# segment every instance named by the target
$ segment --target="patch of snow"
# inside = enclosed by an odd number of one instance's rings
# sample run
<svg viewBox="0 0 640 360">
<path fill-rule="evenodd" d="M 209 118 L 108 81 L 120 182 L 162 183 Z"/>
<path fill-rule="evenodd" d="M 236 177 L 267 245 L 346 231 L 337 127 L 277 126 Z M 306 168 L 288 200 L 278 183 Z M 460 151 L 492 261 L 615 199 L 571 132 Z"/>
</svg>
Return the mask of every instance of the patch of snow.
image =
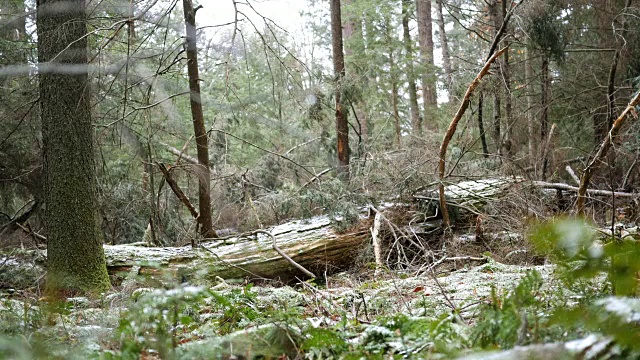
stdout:
<svg viewBox="0 0 640 360">
<path fill-rule="evenodd" d="M 595 344 L 601 339 L 593 334 L 591 334 L 585 338 L 571 341 L 565 343 L 565 348 L 570 351 L 577 353 L 581 353 Z"/>
<path fill-rule="evenodd" d="M 637 323 L 640 322 L 640 299 L 633 298 L 609 296 L 595 301 L 595 305 L 604 307 L 604 309 L 619 316 L 626 321 L 630 323 L 633 322 Z"/>
</svg>

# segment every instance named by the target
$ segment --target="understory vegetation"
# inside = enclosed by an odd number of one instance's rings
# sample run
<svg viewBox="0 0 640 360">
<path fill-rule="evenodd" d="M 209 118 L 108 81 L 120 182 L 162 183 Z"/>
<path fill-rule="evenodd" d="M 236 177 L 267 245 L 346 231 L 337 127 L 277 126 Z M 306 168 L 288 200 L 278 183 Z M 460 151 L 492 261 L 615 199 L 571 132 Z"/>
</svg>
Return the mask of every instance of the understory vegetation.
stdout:
<svg viewBox="0 0 640 360">
<path fill-rule="evenodd" d="M 590 226 L 576 220 L 560 220 L 538 225 L 529 237 L 541 254 L 548 255 L 554 264 L 531 266 L 504 265 L 489 259 L 484 265 L 464 267 L 449 274 L 399 275 L 394 272 L 361 270 L 359 277 L 344 273 L 328 277 L 324 283 L 304 282 L 291 286 L 235 284 L 222 280 L 216 285 L 205 283 L 179 284 L 170 274 L 141 276 L 131 271 L 121 286 L 97 299 L 69 298 L 65 303 L 51 303 L 22 294 L 4 293 L 0 306 L 2 339 L 0 343 L 0 356 L 9 359 L 58 358 L 135 359 L 139 358 L 186 359 L 272 358 L 339 359 L 382 358 L 450 358 L 468 355 L 482 357 L 483 352 L 552 343 L 566 343 L 564 358 L 611 358 L 637 358 L 640 354 L 639 330 L 640 302 L 636 299 L 639 247 L 635 239 L 603 238 L 596 235 Z M 552 353 L 530 351 L 530 356 L 548 357 Z M 160 289 L 144 286 L 157 281 L 165 284 Z"/>
</svg>

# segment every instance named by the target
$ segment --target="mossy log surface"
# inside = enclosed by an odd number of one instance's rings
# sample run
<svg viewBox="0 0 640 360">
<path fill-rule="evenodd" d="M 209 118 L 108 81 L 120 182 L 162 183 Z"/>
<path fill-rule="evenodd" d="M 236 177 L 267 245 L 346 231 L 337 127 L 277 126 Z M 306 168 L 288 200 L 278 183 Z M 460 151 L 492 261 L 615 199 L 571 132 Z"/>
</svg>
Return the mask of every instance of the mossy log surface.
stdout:
<svg viewBox="0 0 640 360">
<path fill-rule="evenodd" d="M 141 273 L 153 273 L 158 268 L 169 269 L 177 273 L 188 276 L 200 270 L 207 270 L 207 276 L 226 279 L 241 278 L 258 279 L 262 278 L 289 281 L 304 277 L 302 273 L 273 249 L 272 238 L 263 234 L 258 234 L 245 238 L 231 238 L 224 241 L 213 241 L 200 244 L 205 248 L 194 249 L 190 246 L 157 248 L 126 245 L 105 245 L 105 254 L 110 272 L 126 271 L 135 266 L 141 266 Z M 316 274 L 332 273 L 352 264 L 357 252 L 369 236 L 367 226 L 339 234 L 333 230 L 331 220 L 326 217 L 317 217 L 309 219 L 292 221 L 269 229 L 266 229 L 276 237 L 277 245 L 296 262 Z"/>
</svg>

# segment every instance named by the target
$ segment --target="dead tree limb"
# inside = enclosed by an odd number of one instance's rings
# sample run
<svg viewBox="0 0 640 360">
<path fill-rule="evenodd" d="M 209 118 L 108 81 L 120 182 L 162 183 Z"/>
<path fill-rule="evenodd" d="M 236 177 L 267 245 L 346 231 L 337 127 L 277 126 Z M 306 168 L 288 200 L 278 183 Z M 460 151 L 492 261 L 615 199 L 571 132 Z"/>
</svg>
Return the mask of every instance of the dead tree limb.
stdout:
<svg viewBox="0 0 640 360">
<path fill-rule="evenodd" d="M 487 74 L 493 62 L 507 50 L 507 47 L 501 49 L 492 56 L 489 59 L 469 86 L 464 96 L 461 104 L 446 132 L 439 150 L 439 164 L 438 168 L 439 178 L 439 193 L 440 207 L 442 212 L 445 229 L 450 227 L 450 221 L 446 203 L 444 183 L 445 167 L 445 157 L 449 143 L 455 132 L 458 124 L 469 105 L 471 96 L 473 92 L 480 82 L 483 77 Z"/>
<path fill-rule="evenodd" d="M 628 114 L 631 113 L 637 118 L 637 113 L 635 112 L 635 108 L 640 102 L 640 91 L 631 100 L 626 108 L 614 122 L 612 126 L 597 152 L 589 163 L 585 169 L 581 178 L 576 207 L 578 215 L 584 215 L 584 211 L 585 197 L 590 180 L 597 166 L 600 162 L 611 146 L 614 137 L 622 126 Z"/>
<path fill-rule="evenodd" d="M 274 235 L 270 232 L 262 230 L 257 230 L 256 233 L 261 233 L 269 236 L 272 240 L 272 246 L 275 251 L 292 265 L 302 272 L 306 275 L 312 278 L 316 278 L 316 275 L 311 272 L 295 261 L 277 246 L 276 239 Z"/>
<path fill-rule="evenodd" d="M 175 155 L 178 156 L 176 163 L 180 161 L 182 159 L 192 164 L 197 165 L 199 164 L 197 159 L 193 157 L 186 154 L 185 153 L 185 149 L 180 150 L 170 145 L 163 142 L 159 142 L 159 144 L 163 146 L 166 150 Z M 188 145 L 188 140 L 187 142 L 185 145 Z"/>
<path fill-rule="evenodd" d="M 575 192 L 579 192 L 579 187 L 572 186 L 564 183 L 552 183 L 541 181 L 532 181 L 531 184 L 536 187 L 548 189 L 553 189 L 569 191 Z M 605 190 L 593 189 L 587 189 L 586 192 L 591 195 L 600 196 L 612 196 L 630 198 L 636 198 L 640 197 L 640 193 L 631 193 Z"/>
<path fill-rule="evenodd" d="M 187 207 L 191 214 L 194 219 L 197 219 L 199 215 L 195 208 L 181 189 L 173 177 L 170 172 L 163 163 L 157 163 L 158 167 L 163 174 L 167 182 L 178 199 Z"/>
</svg>

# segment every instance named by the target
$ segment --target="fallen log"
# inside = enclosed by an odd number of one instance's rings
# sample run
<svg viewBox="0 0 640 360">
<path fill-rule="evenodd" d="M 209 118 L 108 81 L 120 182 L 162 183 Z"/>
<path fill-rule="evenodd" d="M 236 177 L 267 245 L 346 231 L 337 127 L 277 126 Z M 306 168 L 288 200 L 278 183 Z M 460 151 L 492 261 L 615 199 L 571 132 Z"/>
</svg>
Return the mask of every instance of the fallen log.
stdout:
<svg viewBox="0 0 640 360">
<path fill-rule="evenodd" d="M 159 267 L 187 279 L 201 271 L 206 272 L 206 276 L 212 278 L 219 277 L 224 279 L 247 278 L 251 280 L 260 279 L 278 279 L 285 282 L 294 281 L 298 278 L 306 278 L 304 271 L 294 265 L 274 248 L 273 238 L 261 231 L 249 237 L 235 237 L 220 241 L 214 241 L 200 244 L 201 248 L 194 249 L 190 246 L 180 247 L 143 247 L 127 245 L 104 245 L 107 267 L 111 273 L 126 271 L 140 265 L 140 273 L 155 273 Z M 332 221 L 327 217 L 321 216 L 309 219 L 293 221 L 274 227 L 267 231 L 276 238 L 278 248 L 301 266 L 317 274 L 332 273 L 353 264 L 355 254 L 369 237 L 368 225 L 362 226 L 347 232 L 338 234 L 332 228 Z"/>
<path fill-rule="evenodd" d="M 554 183 L 542 181 L 531 181 L 521 177 L 495 177 L 497 178 L 481 179 L 464 181 L 454 184 L 450 184 L 444 187 L 444 192 L 447 204 L 457 208 L 463 212 L 480 215 L 484 206 L 488 203 L 497 199 L 506 194 L 513 186 L 517 185 L 521 187 L 532 187 L 542 189 L 551 189 L 579 193 L 579 187 L 574 186 L 564 183 Z M 625 198 L 629 199 L 640 198 L 640 193 L 633 193 L 595 189 L 588 189 L 584 192 L 592 196 L 599 196 Z M 413 195 L 414 200 L 421 202 L 427 202 L 437 207 L 439 201 L 438 195 L 436 191 L 432 191 Z M 439 215 L 439 211 L 436 207 L 434 210 L 435 215 Z"/>
</svg>

